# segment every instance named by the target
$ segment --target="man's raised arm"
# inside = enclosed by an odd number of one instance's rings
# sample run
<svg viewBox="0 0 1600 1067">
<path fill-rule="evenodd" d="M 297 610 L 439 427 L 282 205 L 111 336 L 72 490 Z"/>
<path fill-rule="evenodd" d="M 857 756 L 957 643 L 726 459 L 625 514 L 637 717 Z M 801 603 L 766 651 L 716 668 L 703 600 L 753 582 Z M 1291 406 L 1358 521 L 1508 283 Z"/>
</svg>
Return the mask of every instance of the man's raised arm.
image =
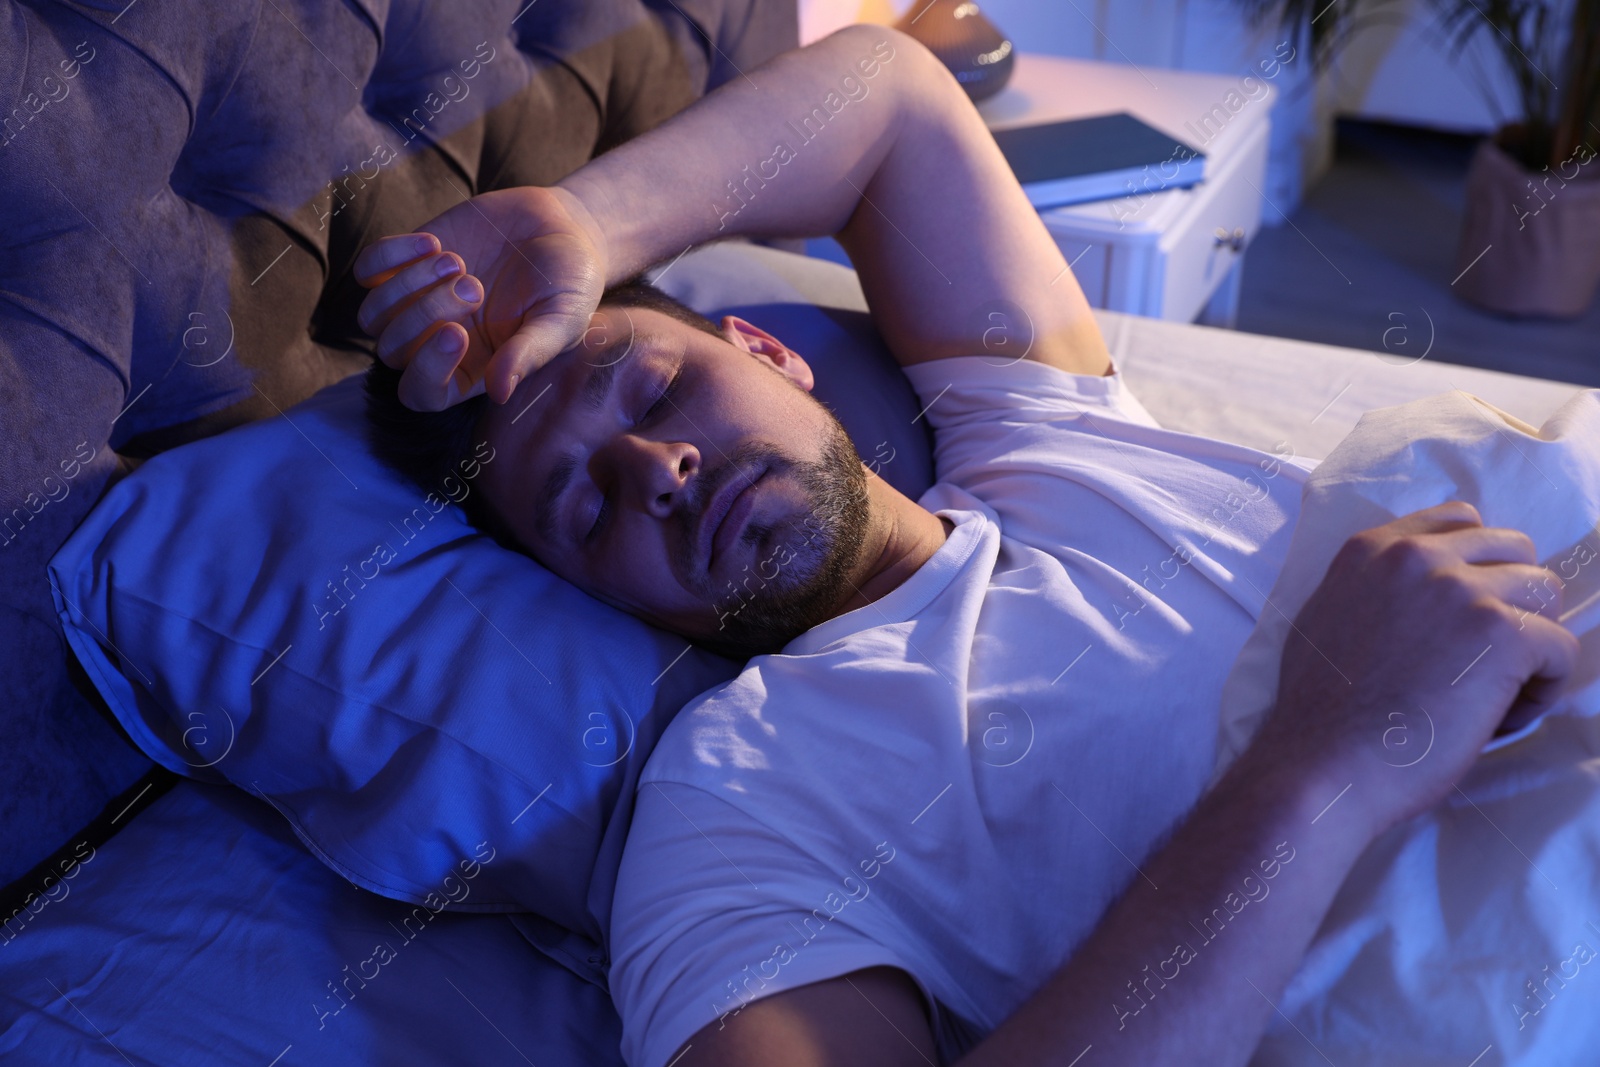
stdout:
<svg viewBox="0 0 1600 1067">
<path fill-rule="evenodd" d="M 482 194 L 430 221 L 422 233 L 385 237 L 362 250 L 355 277 L 373 290 L 362 306 L 361 325 L 379 338 L 379 358 L 405 371 L 400 396 L 413 408 L 436 409 L 483 391 L 502 404 L 521 380 L 581 336 L 604 288 L 702 243 L 729 236 L 838 236 L 857 266 L 878 329 L 901 364 L 983 353 L 1046 362 L 1073 373 L 1104 374 L 1111 364 L 1086 298 L 975 109 L 951 74 L 919 43 L 886 27 L 856 26 L 784 55 L 730 82 L 664 124 L 591 162 L 552 188 L 507 189 Z"/>
<path fill-rule="evenodd" d="M 978 114 L 952 75 L 921 44 L 882 26 L 855 26 L 781 57 L 726 86 L 657 129 L 597 159 L 558 185 L 580 197 L 606 238 L 613 283 L 697 244 L 723 236 L 839 236 L 859 271 L 877 326 L 901 364 L 993 351 L 1006 344 L 1019 357 L 1031 341 L 1030 357 L 1079 373 L 1102 374 L 1108 369 L 1107 353 L 1083 293 Z"/>
</svg>

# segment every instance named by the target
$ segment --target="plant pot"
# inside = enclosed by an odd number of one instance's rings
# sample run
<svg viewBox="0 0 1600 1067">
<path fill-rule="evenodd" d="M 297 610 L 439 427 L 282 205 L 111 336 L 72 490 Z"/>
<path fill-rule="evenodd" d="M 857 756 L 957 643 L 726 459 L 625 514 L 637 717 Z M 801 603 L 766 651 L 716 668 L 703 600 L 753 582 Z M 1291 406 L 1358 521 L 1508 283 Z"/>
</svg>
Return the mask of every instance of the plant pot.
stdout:
<svg viewBox="0 0 1600 1067">
<path fill-rule="evenodd" d="M 1469 168 L 1464 216 L 1455 269 L 1458 277 L 1452 288 L 1464 299 L 1490 310 L 1513 316 L 1575 317 L 1587 311 L 1600 285 L 1600 163 L 1585 144 L 1559 166 L 1532 172 L 1501 148 L 1520 132 L 1510 126 L 1480 143 Z"/>
</svg>

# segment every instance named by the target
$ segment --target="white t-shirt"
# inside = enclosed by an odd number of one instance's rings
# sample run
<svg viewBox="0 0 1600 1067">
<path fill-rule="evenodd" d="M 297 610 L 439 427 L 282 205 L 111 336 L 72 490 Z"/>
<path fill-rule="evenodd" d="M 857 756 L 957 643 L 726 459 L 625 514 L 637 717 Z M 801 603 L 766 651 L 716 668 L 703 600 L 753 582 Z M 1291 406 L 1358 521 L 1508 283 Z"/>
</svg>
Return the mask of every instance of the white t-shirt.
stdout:
<svg viewBox="0 0 1600 1067">
<path fill-rule="evenodd" d="M 1212 770 L 1221 684 L 1261 610 L 1283 560 L 1311 462 L 1222 442 L 1159 428 L 1120 378 L 1069 374 L 1029 360 L 1004 366 L 967 356 L 907 368 L 934 430 L 937 482 L 918 502 L 956 524 L 943 547 L 887 597 L 821 624 L 689 704 L 664 732 L 643 773 L 612 907 L 610 987 L 623 1020 L 623 1055 L 630 1067 L 664 1067 L 694 1033 L 761 997 L 878 964 L 903 968 L 928 998 L 943 1059 L 953 1059 L 1010 1015 L 1057 969 L 1200 794 Z"/>
</svg>

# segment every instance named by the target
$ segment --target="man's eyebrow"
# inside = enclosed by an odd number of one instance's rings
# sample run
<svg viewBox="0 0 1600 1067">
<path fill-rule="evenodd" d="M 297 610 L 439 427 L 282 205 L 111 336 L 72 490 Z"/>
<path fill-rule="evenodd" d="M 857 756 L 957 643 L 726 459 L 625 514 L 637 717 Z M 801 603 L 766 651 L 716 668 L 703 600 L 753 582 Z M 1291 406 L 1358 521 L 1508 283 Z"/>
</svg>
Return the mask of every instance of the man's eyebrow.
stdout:
<svg viewBox="0 0 1600 1067">
<path fill-rule="evenodd" d="M 579 400 L 587 407 L 593 410 L 600 410 L 604 405 L 614 383 L 618 370 L 626 355 L 604 365 L 600 365 L 588 375 L 579 392 Z"/>
</svg>

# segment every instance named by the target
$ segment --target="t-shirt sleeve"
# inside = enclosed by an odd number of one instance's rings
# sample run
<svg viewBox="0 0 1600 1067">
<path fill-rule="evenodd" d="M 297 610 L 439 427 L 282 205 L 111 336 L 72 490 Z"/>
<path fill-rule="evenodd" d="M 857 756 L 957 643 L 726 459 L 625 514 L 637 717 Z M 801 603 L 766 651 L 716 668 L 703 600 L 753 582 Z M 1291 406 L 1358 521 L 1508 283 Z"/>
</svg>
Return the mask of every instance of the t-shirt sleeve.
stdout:
<svg viewBox="0 0 1600 1067">
<path fill-rule="evenodd" d="M 1127 387 L 1115 356 L 1111 357 L 1112 373 L 1104 375 L 1075 374 L 1032 360 L 1002 361 L 990 356 L 969 356 L 932 360 L 903 368 L 923 407 L 923 413 L 935 431 L 978 421 L 1025 423 L 1057 420 L 1063 416 L 1090 412 L 1152 427 L 1160 426 Z"/>
<path fill-rule="evenodd" d="M 904 368 L 933 431 L 935 472 L 938 481 L 961 486 L 996 506 L 994 479 L 1009 458 L 1024 450 L 1058 459 L 1072 451 L 1062 445 L 1074 434 L 1088 434 L 1103 439 L 1139 438 L 1151 431 L 1162 433 L 1160 426 L 1126 387 L 1114 355 L 1110 375 L 1074 374 L 1031 360 L 1001 361 L 984 355 L 934 360 Z"/>
<path fill-rule="evenodd" d="M 686 1043 L 706 1026 L 719 1026 L 754 1000 L 872 966 L 910 967 L 867 929 L 883 920 L 870 891 L 880 865 L 870 861 L 856 871 L 834 871 L 805 855 L 783 836 L 714 794 L 691 785 L 650 780 L 642 783 L 619 873 L 612 912 L 610 988 L 623 1022 L 622 1053 L 628 1067 L 665 1067 Z"/>
</svg>

